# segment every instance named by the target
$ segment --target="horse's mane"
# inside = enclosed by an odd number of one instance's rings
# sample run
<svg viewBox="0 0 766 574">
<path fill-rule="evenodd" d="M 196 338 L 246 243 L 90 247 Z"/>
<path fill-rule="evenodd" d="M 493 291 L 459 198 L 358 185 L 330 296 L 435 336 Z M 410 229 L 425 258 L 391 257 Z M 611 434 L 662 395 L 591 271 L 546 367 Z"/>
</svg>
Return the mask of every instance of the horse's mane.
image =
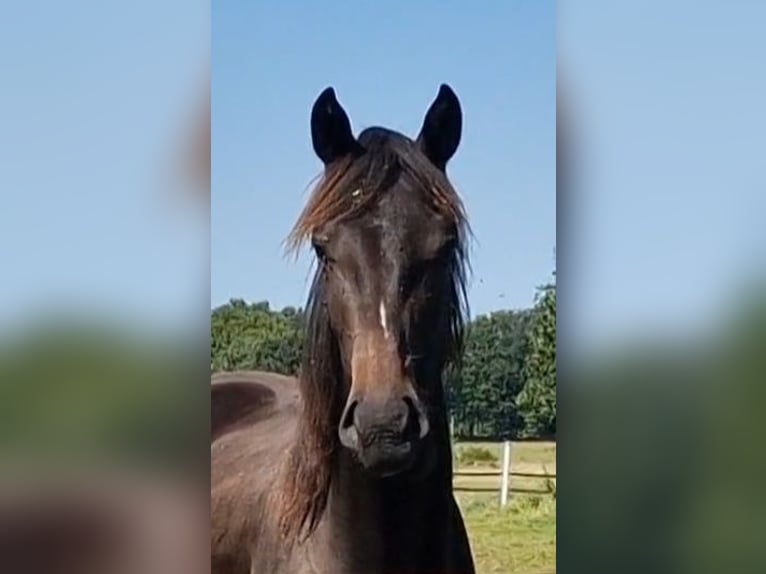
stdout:
<svg viewBox="0 0 766 574">
<path fill-rule="evenodd" d="M 456 232 L 456 246 L 450 261 L 450 306 L 445 361 L 458 365 L 462 356 L 465 319 L 467 315 L 466 283 L 468 263 L 466 242 L 470 231 L 462 201 L 444 173 L 432 165 L 409 138 L 382 128 L 368 128 L 358 138 L 364 152 L 341 158 L 327 167 L 286 241 L 288 252 L 296 252 L 321 226 L 359 216 L 373 207 L 378 199 L 396 184 L 404 185 L 413 192 L 413 201 L 424 201 L 428 207 L 451 222 Z M 300 378 L 303 406 L 296 442 L 288 458 L 278 496 L 281 532 L 292 539 L 305 528 L 306 535 L 312 533 L 327 503 L 335 452 L 338 447 L 336 425 L 341 415 L 343 379 L 348 377 L 341 364 L 337 341 L 332 331 L 323 296 L 323 268 L 320 264 L 315 274 L 306 307 L 306 330 Z"/>
</svg>

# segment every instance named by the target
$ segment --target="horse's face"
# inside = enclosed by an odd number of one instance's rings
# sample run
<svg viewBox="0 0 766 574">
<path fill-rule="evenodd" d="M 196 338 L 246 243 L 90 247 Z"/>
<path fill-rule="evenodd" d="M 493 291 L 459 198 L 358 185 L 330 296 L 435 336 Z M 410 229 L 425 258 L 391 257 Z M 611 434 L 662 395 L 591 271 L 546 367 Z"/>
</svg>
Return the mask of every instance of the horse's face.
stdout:
<svg viewBox="0 0 766 574">
<path fill-rule="evenodd" d="M 427 362 L 429 352 L 439 354 L 440 335 L 447 330 L 445 306 L 450 303 L 448 260 L 453 249 L 454 233 L 447 223 L 415 204 L 404 209 L 406 190 L 392 189 L 385 199 L 364 217 L 328 228 L 316 245 L 324 264 L 324 294 L 330 320 L 338 337 L 341 357 L 352 380 L 339 428 L 340 443 L 354 451 L 365 468 L 385 474 L 396 473 L 412 463 L 419 442 L 429 434 L 427 397 L 434 392 L 425 385 L 439 381 L 416 376 L 418 367 Z"/>
<path fill-rule="evenodd" d="M 322 268 L 322 295 L 346 372 L 350 374 L 350 384 L 338 429 L 341 444 L 352 451 L 367 470 L 379 476 L 391 476 L 411 468 L 418 459 L 432 423 L 429 419 L 431 403 L 441 399 L 440 377 L 454 296 L 454 279 L 451 274 L 458 243 L 458 229 L 455 220 L 440 213 L 425 199 L 429 190 L 417 189 L 419 179 L 407 177 L 403 170 L 382 184 L 386 189 L 351 191 L 360 194 L 375 192 L 379 195 L 361 213 L 318 227 L 311 238 Z M 415 162 L 442 171 L 460 143 L 461 115 L 459 103 L 449 88 L 443 88 L 426 116 L 423 129 L 417 141 L 377 128 L 365 131 L 356 142 L 353 138 L 344 112 L 332 94 L 320 96 L 312 117 L 314 147 L 326 164 L 347 151 L 384 155 L 386 146 L 396 145 Z M 389 155 L 380 164 L 398 157 Z"/>
</svg>

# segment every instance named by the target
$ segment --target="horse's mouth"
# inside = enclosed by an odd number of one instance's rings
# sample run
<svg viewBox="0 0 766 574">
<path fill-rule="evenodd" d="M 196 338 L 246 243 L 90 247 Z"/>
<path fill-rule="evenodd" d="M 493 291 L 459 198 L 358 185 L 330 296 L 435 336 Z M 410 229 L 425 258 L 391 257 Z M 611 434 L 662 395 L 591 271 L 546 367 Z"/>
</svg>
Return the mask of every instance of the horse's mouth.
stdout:
<svg viewBox="0 0 766 574">
<path fill-rule="evenodd" d="M 385 478 L 401 474 L 410 468 L 414 462 L 415 448 L 411 441 L 397 443 L 390 440 L 378 440 L 367 445 L 356 454 L 360 463 L 367 472 L 379 478 Z"/>
<path fill-rule="evenodd" d="M 397 444 L 386 443 L 380 444 L 374 443 L 356 455 L 366 472 L 380 479 L 389 479 L 403 477 L 416 479 L 422 475 L 428 474 L 429 462 L 431 458 L 423 447 L 422 441 L 409 441 Z"/>
</svg>

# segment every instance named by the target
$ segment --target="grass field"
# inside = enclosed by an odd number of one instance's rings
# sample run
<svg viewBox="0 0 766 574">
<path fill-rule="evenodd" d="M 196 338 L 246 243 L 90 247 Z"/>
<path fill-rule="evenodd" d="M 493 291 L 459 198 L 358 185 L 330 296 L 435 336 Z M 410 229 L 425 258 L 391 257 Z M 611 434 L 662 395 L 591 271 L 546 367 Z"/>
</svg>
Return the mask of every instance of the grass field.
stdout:
<svg viewBox="0 0 766 574">
<path fill-rule="evenodd" d="M 509 504 L 502 510 L 499 506 L 499 477 L 489 476 L 476 477 L 460 475 L 455 478 L 456 495 L 465 519 L 478 574 L 546 574 L 555 572 L 556 518 L 555 480 L 512 476 Z M 529 443 L 513 443 L 511 451 L 511 472 L 556 475 L 556 443 Z M 502 461 L 502 443 L 461 443 L 455 446 L 459 461 L 461 450 L 472 448 L 487 449 L 493 453 L 497 461 Z M 499 462 L 484 461 L 479 465 L 457 465 L 456 472 L 480 473 L 499 469 Z M 463 491 L 467 489 L 491 489 L 490 492 Z"/>
</svg>

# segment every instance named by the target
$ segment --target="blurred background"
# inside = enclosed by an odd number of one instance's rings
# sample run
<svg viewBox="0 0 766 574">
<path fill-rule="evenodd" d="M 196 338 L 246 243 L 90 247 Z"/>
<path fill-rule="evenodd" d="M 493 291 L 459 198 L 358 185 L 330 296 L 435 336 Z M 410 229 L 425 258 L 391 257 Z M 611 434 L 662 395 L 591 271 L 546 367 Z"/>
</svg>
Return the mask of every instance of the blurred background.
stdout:
<svg viewBox="0 0 766 574">
<path fill-rule="evenodd" d="M 77 0 L 70 2 L 5 3 L 0 10 L 0 65 L 4 76 L 0 92 L 0 318 L 0 571 L 17 573 L 208 572 L 208 486 L 209 178 L 209 3 L 175 1 L 110 3 Z"/>
<path fill-rule="evenodd" d="M 756 572 L 764 569 L 764 452 L 762 448 L 766 330 L 765 266 L 766 258 L 764 151 L 766 144 L 765 80 L 759 71 L 766 47 L 760 25 L 766 15 L 766 5 L 758 2 L 645 2 L 638 4 L 558 1 L 558 220 L 559 434 L 558 562 L 564 572 Z"/>
</svg>

